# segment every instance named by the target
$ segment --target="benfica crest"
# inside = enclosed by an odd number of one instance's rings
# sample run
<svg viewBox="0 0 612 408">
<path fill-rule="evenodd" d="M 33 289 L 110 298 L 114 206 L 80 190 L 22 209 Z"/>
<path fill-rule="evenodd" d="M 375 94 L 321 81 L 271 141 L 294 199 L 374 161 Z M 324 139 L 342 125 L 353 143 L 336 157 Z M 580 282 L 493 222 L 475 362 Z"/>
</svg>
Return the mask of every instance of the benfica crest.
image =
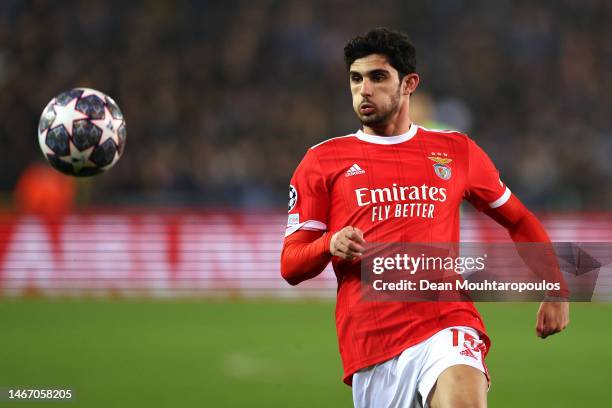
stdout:
<svg viewBox="0 0 612 408">
<path fill-rule="evenodd" d="M 428 158 L 436 163 L 433 166 L 436 175 L 445 181 L 450 179 L 452 175 L 452 169 L 447 165 L 453 160 L 446 157 L 446 153 L 432 153 Z"/>
</svg>

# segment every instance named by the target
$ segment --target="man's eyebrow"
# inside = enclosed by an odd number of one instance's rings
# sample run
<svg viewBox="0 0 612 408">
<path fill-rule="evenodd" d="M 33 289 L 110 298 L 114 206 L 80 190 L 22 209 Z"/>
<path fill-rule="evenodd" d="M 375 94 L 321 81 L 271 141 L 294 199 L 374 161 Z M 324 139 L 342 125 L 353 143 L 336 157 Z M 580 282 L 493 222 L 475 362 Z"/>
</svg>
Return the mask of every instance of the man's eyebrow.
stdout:
<svg viewBox="0 0 612 408">
<path fill-rule="evenodd" d="M 388 70 L 381 68 L 377 69 L 375 69 L 367 72 L 367 75 L 384 74 L 388 74 L 389 72 Z"/>
<path fill-rule="evenodd" d="M 365 72 L 366 77 L 367 76 L 369 76 L 377 74 L 387 74 L 391 73 L 387 70 L 382 68 L 378 68 Z M 351 70 L 350 72 L 349 70 L 349 75 L 357 74 L 360 75 L 364 75 L 364 73 L 357 71 Z"/>
</svg>

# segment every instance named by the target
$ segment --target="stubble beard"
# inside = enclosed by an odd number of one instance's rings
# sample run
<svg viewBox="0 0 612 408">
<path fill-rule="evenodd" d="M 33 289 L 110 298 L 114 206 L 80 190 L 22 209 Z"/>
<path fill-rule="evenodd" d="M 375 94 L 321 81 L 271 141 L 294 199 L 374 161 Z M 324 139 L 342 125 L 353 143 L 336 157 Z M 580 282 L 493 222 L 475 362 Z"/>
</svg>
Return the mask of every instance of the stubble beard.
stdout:
<svg viewBox="0 0 612 408">
<path fill-rule="evenodd" d="M 399 110 L 399 101 L 401 93 L 400 88 L 402 87 L 398 87 L 397 91 L 393 98 L 391 99 L 389 108 L 384 111 L 379 111 L 372 115 L 361 115 L 357 109 L 356 113 L 362 125 L 370 127 L 375 127 L 384 125 L 388 124 L 391 119 Z"/>
</svg>

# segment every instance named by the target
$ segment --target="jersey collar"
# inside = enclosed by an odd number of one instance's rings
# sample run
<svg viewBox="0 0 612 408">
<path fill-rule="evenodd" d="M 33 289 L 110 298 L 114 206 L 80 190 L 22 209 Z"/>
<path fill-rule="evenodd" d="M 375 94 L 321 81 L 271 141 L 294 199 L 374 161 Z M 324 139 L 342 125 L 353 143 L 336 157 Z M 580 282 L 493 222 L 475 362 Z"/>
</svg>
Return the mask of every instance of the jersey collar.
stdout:
<svg viewBox="0 0 612 408">
<path fill-rule="evenodd" d="M 400 135 L 392 136 L 384 136 L 372 135 L 363 133 L 361 129 L 356 132 L 355 136 L 359 139 L 363 141 L 376 144 L 387 145 L 397 144 L 405 142 L 413 138 L 417 132 L 418 126 L 412 123 L 409 130 L 405 133 Z"/>
</svg>

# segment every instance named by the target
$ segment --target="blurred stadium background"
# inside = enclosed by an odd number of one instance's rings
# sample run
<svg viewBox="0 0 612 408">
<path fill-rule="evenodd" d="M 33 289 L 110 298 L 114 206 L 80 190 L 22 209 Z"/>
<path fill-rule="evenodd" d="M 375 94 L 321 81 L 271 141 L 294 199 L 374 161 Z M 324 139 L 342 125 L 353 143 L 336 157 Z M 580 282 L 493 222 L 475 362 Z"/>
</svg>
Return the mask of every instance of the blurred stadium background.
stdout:
<svg viewBox="0 0 612 408">
<path fill-rule="evenodd" d="M 492 157 L 507 184 L 543 219 L 554 241 L 600 242 L 612 240 L 612 82 L 611 3 L 603 0 L 517 1 L 318 1 L 49 1 L 1 0 L 0 5 L 0 271 L 0 387 L 73 387 L 78 398 L 68 406 L 350 407 L 350 389 L 342 384 L 333 319 L 334 278 L 329 271 L 300 288 L 290 288 L 279 278 L 278 261 L 284 226 L 288 179 L 307 148 L 319 141 L 354 131 L 359 126 L 352 111 L 342 55 L 343 45 L 353 36 L 377 25 L 408 31 L 416 44 L 421 85 L 414 97 L 414 119 L 425 126 L 453 128 L 469 133 Z M 491 407 L 572 407 L 608 405 L 612 353 L 607 345 L 612 329 L 609 303 L 575 304 L 569 331 L 542 342 L 533 334 L 537 304 L 481 304 L 494 343 L 488 361 L 493 377 Z M 47 101 L 60 92 L 77 86 L 94 87 L 114 97 L 127 119 L 128 141 L 123 157 L 110 173 L 89 179 L 70 180 L 45 165 L 35 136 L 38 118 Z M 465 240 L 505 241 L 504 231 L 467 207 L 461 231 Z"/>
</svg>

